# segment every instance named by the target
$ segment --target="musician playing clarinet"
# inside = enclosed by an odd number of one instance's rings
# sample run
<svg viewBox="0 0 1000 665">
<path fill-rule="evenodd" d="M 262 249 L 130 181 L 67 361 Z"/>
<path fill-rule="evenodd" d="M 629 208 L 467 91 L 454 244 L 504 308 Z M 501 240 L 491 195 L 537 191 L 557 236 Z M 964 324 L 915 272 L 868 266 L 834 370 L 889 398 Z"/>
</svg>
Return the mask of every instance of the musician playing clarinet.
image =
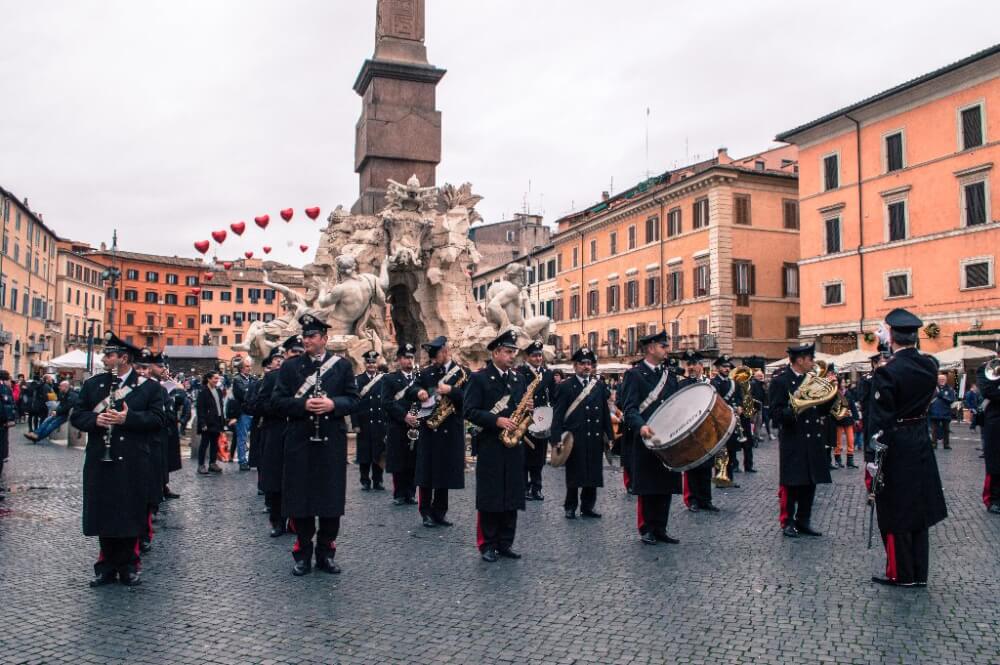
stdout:
<svg viewBox="0 0 1000 665">
<path fill-rule="evenodd" d="M 285 360 L 279 370 L 271 400 L 273 409 L 287 417 L 284 439 L 282 498 L 282 514 L 290 519 L 297 535 L 293 553 L 293 575 L 301 576 L 311 572 L 314 552 L 317 568 L 328 573 L 339 574 L 340 568 L 334 561 L 341 517 L 344 513 L 347 459 L 347 432 L 344 418 L 353 412 L 358 402 L 358 393 L 350 361 L 326 350 L 328 325 L 313 315 L 305 314 L 299 320 L 305 354 Z"/>
<path fill-rule="evenodd" d="M 905 309 L 897 308 L 888 313 L 885 320 L 889 328 L 891 359 L 873 373 L 871 414 L 872 418 L 871 431 L 886 448 L 882 464 L 883 487 L 876 490 L 875 499 L 879 527 L 887 557 L 885 577 L 873 576 L 871 581 L 884 585 L 903 587 L 923 587 L 927 585 L 929 568 L 929 527 L 945 519 L 947 512 L 941 481 L 927 426 L 927 409 L 936 392 L 938 362 L 931 356 L 922 354 L 915 348 L 922 320 Z"/>
<path fill-rule="evenodd" d="M 620 390 L 620 402 L 632 441 L 632 488 L 637 497 L 637 525 L 641 542 L 647 545 L 656 545 L 660 542 L 675 544 L 680 541 L 666 534 L 672 495 L 682 493 L 682 478 L 680 473 L 667 469 L 658 457 L 645 446 L 644 441 L 655 436 L 647 422 L 653 414 L 678 388 L 677 377 L 662 364 L 668 352 L 668 339 L 665 331 L 639 338 L 644 359 L 625 373 Z"/>
<path fill-rule="evenodd" d="M 385 438 L 386 460 L 386 471 L 392 475 L 393 483 L 393 505 L 398 506 L 416 504 L 414 474 L 416 462 L 416 451 L 415 442 L 410 439 L 407 433 L 420 425 L 417 418 L 409 413 L 413 401 L 405 397 L 406 393 L 416 378 L 414 365 L 416 349 L 412 343 L 400 343 L 396 353 L 398 369 L 385 377 L 382 393 L 382 410 L 386 417 Z"/>
<path fill-rule="evenodd" d="M 73 427 L 88 433 L 83 470 L 83 535 L 99 537 L 100 555 L 94 567 L 96 577 L 89 583 L 93 588 L 113 583 L 117 579 L 125 586 L 140 584 L 140 561 L 138 539 L 148 531 L 148 485 L 151 466 L 149 439 L 166 427 L 162 390 L 157 382 L 141 380 L 132 363 L 140 351 L 109 332 L 105 336 L 102 361 L 107 371 L 93 376 L 83 384 L 79 401 L 70 418 Z"/>
</svg>

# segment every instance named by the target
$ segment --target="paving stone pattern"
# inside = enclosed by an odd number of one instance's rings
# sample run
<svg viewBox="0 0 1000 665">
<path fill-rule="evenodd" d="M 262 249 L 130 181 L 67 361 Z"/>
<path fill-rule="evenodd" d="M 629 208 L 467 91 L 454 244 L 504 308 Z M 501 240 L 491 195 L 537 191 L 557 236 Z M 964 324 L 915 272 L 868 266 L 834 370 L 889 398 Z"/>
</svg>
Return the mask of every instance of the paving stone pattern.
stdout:
<svg viewBox="0 0 1000 665">
<path fill-rule="evenodd" d="M 291 577 L 291 536 L 271 540 L 252 473 L 240 473 L 230 464 L 222 477 L 197 477 L 189 460 L 171 484 L 183 497 L 164 506 L 152 552 L 144 557 L 142 586 L 88 589 L 97 542 L 80 533 L 82 451 L 51 444 L 31 445 L 12 432 L 11 459 L 2 481 L 12 489 L 0 506 L 0 663 L 560 663 L 567 664 L 740 663 L 961 664 L 1000 663 L 1000 519 L 986 513 L 979 498 L 984 470 L 966 426 L 956 425 L 955 450 L 938 452 L 951 517 L 932 531 L 932 582 L 926 590 L 875 588 L 868 579 L 885 566 L 881 546 L 865 551 L 865 505 L 861 470 L 833 471 L 835 483 L 818 491 L 814 525 L 826 534 L 822 539 L 783 539 L 777 529 L 777 443 L 764 442 L 756 453 L 760 473 L 735 476 L 744 487 L 716 493 L 721 515 L 687 513 L 676 496 L 668 531 L 682 540 L 681 545 L 642 546 L 635 531 L 635 500 L 623 493 L 619 469 L 607 469 L 598 504 L 602 520 L 569 522 L 562 516 L 563 473 L 545 468 L 545 502 L 531 502 L 520 516 L 517 545 L 523 560 L 482 563 L 475 550 L 474 473 L 467 474 L 467 489 L 450 493 L 452 529 L 421 528 L 415 507 L 391 507 L 389 493 L 362 492 L 352 477 L 337 555 L 344 574 Z"/>
</svg>

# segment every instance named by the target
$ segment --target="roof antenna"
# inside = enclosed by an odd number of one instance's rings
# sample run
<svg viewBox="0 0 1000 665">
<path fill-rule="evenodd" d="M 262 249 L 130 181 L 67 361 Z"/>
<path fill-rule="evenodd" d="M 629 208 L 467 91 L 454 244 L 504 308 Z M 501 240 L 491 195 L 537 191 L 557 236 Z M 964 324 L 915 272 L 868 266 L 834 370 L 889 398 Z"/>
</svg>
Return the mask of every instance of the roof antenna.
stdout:
<svg viewBox="0 0 1000 665">
<path fill-rule="evenodd" d="M 648 180 L 650 176 L 649 165 L 649 133 L 650 111 L 650 107 L 647 106 L 646 111 L 645 143 L 645 150 L 646 178 Z"/>
</svg>

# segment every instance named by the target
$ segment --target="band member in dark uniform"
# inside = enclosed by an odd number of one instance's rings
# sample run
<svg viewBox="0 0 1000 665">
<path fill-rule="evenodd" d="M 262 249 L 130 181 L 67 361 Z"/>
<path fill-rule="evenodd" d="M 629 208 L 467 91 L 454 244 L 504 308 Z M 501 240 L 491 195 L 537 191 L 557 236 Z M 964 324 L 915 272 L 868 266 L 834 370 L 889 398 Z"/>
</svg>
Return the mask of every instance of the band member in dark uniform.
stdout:
<svg viewBox="0 0 1000 665">
<path fill-rule="evenodd" d="M 722 354 L 713 363 L 717 371 L 716 376 L 711 380 L 711 384 L 727 404 L 732 407 L 739 419 L 739 425 L 729 438 L 726 445 L 728 456 L 728 472 L 730 476 L 739 470 L 736 453 L 743 450 L 743 468 L 749 472 L 754 472 L 752 454 L 753 443 L 750 430 L 752 424 L 742 415 L 743 389 L 739 383 L 729 376 L 734 366 L 732 358 L 726 354 Z M 736 483 L 732 487 L 739 487 Z"/>
<path fill-rule="evenodd" d="M 184 401 L 176 392 L 179 386 L 171 391 L 165 390 L 164 402 L 167 419 L 167 435 L 166 468 L 164 479 L 163 495 L 166 500 L 179 499 L 180 495 L 172 491 L 169 486 L 169 474 L 182 469 L 182 458 L 180 444 L 180 425 L 184 408 Z M 172 381 L 169 364 L 167 357 L 161 353 L 158 357 L 162 363 L 153 367 L 154 371 L 161 383 Z"/>
<path fill-rule="evenodd" d="M 312 536 L 316 536 L 315 555 L 317 568 L 329 573 L 339 573 L 340 569 L 334 560 L 341 516 L 344 512 L 346 485 L 347 445 L 345 417 L 353 413 L 359 401 L 351 362 L 326 350 L 328 325 L 308 313 L 299 318 L 305 354 L 285 361 L 279 370 L 271 402 L 277 412 L 287 417 L 284 440 L 284 461 L 282 491 L 282 513 L 291 519 L 296 533 L 293 574 L 299 577 L 310 572 L 314 548 Z"/>
<path fill-rule="evenodd" d="M 416 349 L 413 344 L 403 343 L 398 348 L 396 353 L 398 369 L 385 377 L 381 395 L 383 410 L 386 417 L 386 470 L 393 476 L 393 505 L 417 504 L 415 499 L 416 489 L 414 478 L 416 462 L 416 441 L 408 436 L 409 431 L 417 432 L 419 423 L 414 415 L 408 415 L 413 401 L 405 396 L 416 378 L 414 363 Z"/>
<path fill-rule="evenodd" d="M 422 345 L 431 363 L 419 373 L 414 384 L 407 392 L 408 397 L 426 405 L 432 395 L 435 395 L 434 411 L 420 423 L 415 474 L 415 479 L 418 489 L 418 504 L 424 527 L 449 526 L 453 524 L 445 518 L 448 508 L 448 489 L 464 489 L 465 451 L 465 437 L 463 411 L 464 388 L 470 374 L 469 370 L 452 361 L 447 338 L 440 336 Z M 446 410 L 451 410 L 450 415 L 441 419 Z"/>
<path fill-rule="evenodd" d="M 653 545 L 662 542 L 675 544 L 680 542 L 666 534 L 672 495 L 682 493 L 682 474 L 667 469 L 659 458 L 645 446 L 644 439 L 652 438 L 654 434 L 647 422 L 652 415 L 678 388 L 677 376 L 662 364 L 668 351 L 668 340 L 665 330 L 639 339 L 644 356 L 643 360 L 625 373 L 620 388 L 620 401 L 630 436 L 634 438 L 632 443 L 633 467 L 633 491 L 637 496 L 637 524 L 642 544 Z"/>
<path fill-rule="evenodd" d="M 159 511 L 160 504 L 163 500 L 163 478 L 166 467 L 166 460 L 167 432 L 165 427 L 149 435 L 147 440 L 149 452 L 147 486 L 148 496 L 147 527 L 146 532 L 140 535 L 139 543 L 140 553 L 145 554 L 151 550 L 154 531 L 154 517 Z M 150 369 L 155 357 L 152 351 L 147 348 L 141 348 L 133 364 L 135 371 L 143 382 L 150 381 L 158 386 L 158 381 L 153 380 Z M 164 403 L 164 415 L 166 410 Z"/>
<path fill-rule="evenodd" d="M 117 578 L 126 586 L 139 584 L 140 561 L 138 539 L 148 529 L 148 510 L 149 438 L 166 425 L 162 393 L 156 382 L 141 381 L 131 363 L 139 351 L 108 332 L 105 338 L 103 363 L 108 371 L 91 377 L 83 384 L 79 401 L 70 418 L 73 427 L 88 433 L 83 470 L 83 535 L 99 537 L 101 552 L 94 569 L 96 576 L 90 584 L 95 587 L 111 583 Z"/>
<path fill-rule="evenodd" d="M 525 444 L 521 441 L 511 448 L 501 440 L 501 434 L 515 430 L 519 422 L 511 418 L 519 411 L 522 418 L 531 418 L 532 401 L 529 395 L 525 401 L 526 382 L 523 375 L 513 369 L 518 350 L 516 333 L 507 330 L 487 345 L 492 359 L 485 367 L 472 375 L 466 389 L 464 405 L 466 419 L 479 428 L 476 474 L 477 545 L 484 561 L 495 562 L 499 556 L 517 560 L 521 555 L 511 549 L 516 535 L 517 511 L 525 509 L 524 470 Z"/>
<path fill-rule="evenodd" d="M 258 489 L 264 493 L 268 512 L 271 537 L 279 537 L 285 533 L 286 522 L 282 512 L 282 481 L 286 417 L 274 407 L 273 394 L 281 366 L 286 359 L 297 357 L 305 351 L 300 334 L 288 338 L 280 347 L 275 347 L 263 363 L 265 372 L 250 407 L 258 423 L 257 440 L 261 448 L 258 458 Z"/>
<path fill-rule="evenodd" d="M 828 401 L 806 408 L 797 415 L 790 403 L 790 395 L 794 395 L 814 365 L 815 345 L 788 347 L 789 366 L 772 380 L 769 391 L 769 399 L 772 417 L 781 423 L 779 442 L 779 492 L 780 524 L 785 537 L 820 536 L 820 532 L 812 529 L 810 521 L 817 484 L 831 483 L 826 446 L 827 429 L 826 424 L 835 395 L 831 394 Z"/>
<path fill-rule="evenodd" d="M 978 413 L 972 414 L 982 429 L 983 453 L 986 469 L 983 492 L 983 502 L 990 514 L 1000 514 L 1000 367 L 994 359 L 977 370 L 977 386 L 983 400 L 980 404 Z"/>
<path fill-rule="evenodd" d="M 534 392 L 533 397 L 534 407 L 550 406 L 555 386 L 552 371 L 544 367 L 543 343 L 536 341 L 524 349 L 526 363 L 517 368 L 525 386 L 530 385 L 537 377 L 541 377 L 540 382 Z M 531 500 L 544 500 L 542 493 L 542 471 L 546 461 L 549 440 L 527 434 L 525 438 L 532 443 L 529 447 L 526 443 L 524 450 L 526 499 Z"/>
<path fill-rule="evenodd" d="M 712 474 L 715 461 L 715 457 L 710 457 L 707 461 L 700 465 L 683 473 L 683 492 L 684 502 L 689 511 L 696 512 L 703 510 L 711 512 L 719 512 L 719 508 L 715 506 L 712 500 Z M 679 382 L 680 387 L 695 383 L 704 383 L 708 381 L 704 375 L 703 356 L 695 350 L 686 350 L 682 358 L 686 371 L 686 377 Z"/>
<path fill-rule="evenodd" d="M 858 402 L 858 407 L 862 420 L 862 426 L 863 448 L 865 464 L 865 485 L 870 491 L 872 478 L 867 465 L 875 460 L 875 452 L 871 437 L 872 433 L 870 429 L 871 421 L 871 404 L 873 392 L 872 385 L 874 372 L 883 364 L 886 358 L 882 351 L 881 343 L 879 353 L 870 356 L 871 372 L 863 376 L 859 381 L 857 390 Z"/>
<path fill-rule="evenodd" d="M 873 378 L 872 431 L 887 448 L 883 461 L 883 486 L 875 498 L 879 528 L 887 555 L 886 576 L 872 576 L 875 583 L 896 586 L 926 586 L 929 569 L 929 527 L 945 519 L 947 514 L 941 481 L 927 428 L 927 409 L 936 391 L 938 364 L 933 357 L 921 354 L 916 347 L 921 320 L 905 309 L 897 308 L 888 313 L 885 321 L 889 328 L 892 356 L 886 364 L 875 371 Z"/>
<path fill-rule="evenodd" d="M 613 436 L 608 399 L 609 391 L 603 380 L 593 374 L 597 356 L 586 347 L 581 347 L 572 356 L 575 375 L 567 378 L 556 387 L 553 420 L 550 442 L 553 446 L 570 445 L 563 442 L 565 435 L 572 435 L 572 448 L 566 463 L 566 496 L 563 505 L 566 519 L 575 519 L 578 505 L 582 516 L 592 518 L 602 517 L 595 509 L 598 488 L 603 486 L 604 451 Z"/>
<path fill-rule="evenodd" d="M 180 467 L 179 430 L 172 400 L 163 384 L 169 377 L 167 369 L 167 358 L 161 353 L 147 353 L 145 348 L 141 356 L 145 364 L 147 380 L 159 384 L 162 394 L 166 424 L 156 437 L 151 437 L 151 443 L 154 438 L 160 438 L 160 458 L 151 465 L 152 475 L 151 482 L 160 486 L 156 495 L 162 499 L 179 497 L 168 492 L 169 471 L 176 465 L 176 469 Z M 153 535 L 152 518 L 151 514 L 149 531 L 145 538 L 140 538 L 140 550 L 145 553 L 150 548 Z M 157 455 L 151 445 L 151 456 Z M 159 510 L 155 507 L 153 513 Z"/>
<path fill-rule="evenodd" d="M 356 460 L 360 470 L 360 482 L 363 490 L 384 490 L 383 481 L 383 470 L 385 447 L 385 433 L 381 391 L 385 374 L 378 371 L 379 352 L 372 350 L 364 353 L 365 371 L 355 377 L 359 392 L 359 406 L 350 419 L 357 433 L 356 444 Z"/>
</svg>

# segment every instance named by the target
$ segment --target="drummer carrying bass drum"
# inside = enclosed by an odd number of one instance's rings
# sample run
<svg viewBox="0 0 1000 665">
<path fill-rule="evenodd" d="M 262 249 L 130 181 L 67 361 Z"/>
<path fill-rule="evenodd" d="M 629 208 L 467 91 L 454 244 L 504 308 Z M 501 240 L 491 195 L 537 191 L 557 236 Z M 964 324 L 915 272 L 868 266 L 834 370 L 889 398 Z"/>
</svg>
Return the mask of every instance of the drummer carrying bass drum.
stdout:
<svg viewBox="0 0 1000 665">
<path fill-rule="evenodd" d="M 662 365 L 668 350 L 667 334 L 662 331 L 656 334 L 643 337 L 639 340 L 644 356 L 643 360 L 625 373 L 620 390 L 620 402 L 632 441 L 633 492 L 637 495 L 637 524 L 642 544 L 654 545 L 661 542 L 676 544 L 678 540 L 666 534 L 672 495 L 682 492 L 682 478 L 680 473 L 669 470 L 657 456 L 642 441 L 655 435 L 647 424 L 649 418 L 678 388 L 677 378 Z"/>
</svg>

